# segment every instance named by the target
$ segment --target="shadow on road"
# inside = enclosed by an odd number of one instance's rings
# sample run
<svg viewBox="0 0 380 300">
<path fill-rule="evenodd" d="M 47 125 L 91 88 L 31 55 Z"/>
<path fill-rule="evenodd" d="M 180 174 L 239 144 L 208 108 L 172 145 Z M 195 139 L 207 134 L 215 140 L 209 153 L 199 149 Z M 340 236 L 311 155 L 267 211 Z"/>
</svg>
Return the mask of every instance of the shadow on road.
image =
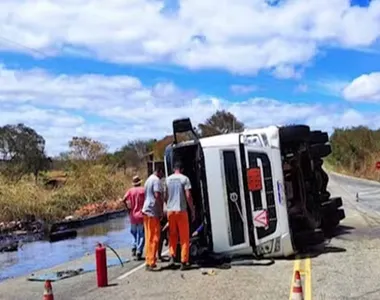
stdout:
<svg viewBox="0 0 380 300">
<path fill-rule="evenodd" d="M 221 269 L 225 269 L 223 270 L 229 269 L 232 267 L 246 266 L 250 267 L 255 266 L 269 266 L 274 265 L 275 261 L 271 259 L 261 259 L 257 260 L 253 255 L 239 255 L 232 258 L 227 256 L 222 257 L 218 256 L 219 257 L 214 257 L 210 256 L 201 261 L 195 262 L 186 270 L 202 269 L 204 268 Z M 177 270 L 181 267 L 179 264 L 171 265 L 167 264 L 159 268 L 157 271 L 173 270 Z"/>
<path fill-rule="evenodd" d="M 326 245 L 322 244 L 324 245 L 319 245 L 311 248 L 307 251 L 300 253 L 296 256 L 292 257 L 291 260 L 298 259 L 311 258 L 315 258 L 321 255 L 329 253 L 339 253 L 346 252 L 346 249 L 344 248 Z"/>
<path fill-rule="evenodd" d="M 233 260 L 231 263 L 232 266 L 245 266 L 249 267 L 256 266 L 270 266 L 276 263 L 275 262 L 274 260 L 266 260 L 268 261 L 260 260 L 256 261 L 251 259 L 252 260 Z"/>
<path fill-rule="evenodd" d="M 291 260 L 307 258 L 314 258 L 324 254 L 331 253 L 339 253 L 346 252 L 346 249 L 340 247 L 330 246 L 329 244 L 332 238 L 337 238 L 341 236 L 351 234 L 353 230 L 357 229 L 354 227 L 344 225 L 340 225 L 332 232 L 328 234 L 325 234 L 325 241 L 319 244 L 307 246 L 301 251 L 297 254 L 293 256 L 286 258 L 282 258 L 285 260 Z"/>
<path fill-rule="evenodd" d="M 349 234 L 351 234 L 352 231 L 356 229 L 355 227 L 344 225 L 339 225 L 333 232 L 326 234 L 327 239 L 328 238 L 332 238 L 341 236 Z"/>
</svg>

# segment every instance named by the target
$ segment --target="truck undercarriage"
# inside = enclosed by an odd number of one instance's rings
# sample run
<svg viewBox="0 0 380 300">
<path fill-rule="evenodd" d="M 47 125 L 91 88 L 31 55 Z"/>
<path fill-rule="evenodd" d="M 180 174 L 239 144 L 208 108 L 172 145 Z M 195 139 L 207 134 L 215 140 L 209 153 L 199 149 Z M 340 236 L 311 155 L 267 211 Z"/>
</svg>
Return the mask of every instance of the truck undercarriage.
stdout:
<svg viewBox="0 0 380 300">
<path fill-rule="evenodd" d="M 327 156 L 331 153 L 331 147 L 328 143 L 328 133 L 320 131 L 310 131 L 310 126 L 300 125 L 280 127 L 280 136 L 286 196 L 288 203 L 288 210 L 290 225 L 293 232 L 295 247 L 300 250 L 309 245 L 319 243 L 332 234 L 334 230 L 341 220 L 345 218 L 344 210 L 339 207 L 343 206 L 341 197 L 330 198 L 330 194 L 327 190 L 328 180 L 328 176 L 322 167 L 323 163 L 323 158 Z"/>
</svg>

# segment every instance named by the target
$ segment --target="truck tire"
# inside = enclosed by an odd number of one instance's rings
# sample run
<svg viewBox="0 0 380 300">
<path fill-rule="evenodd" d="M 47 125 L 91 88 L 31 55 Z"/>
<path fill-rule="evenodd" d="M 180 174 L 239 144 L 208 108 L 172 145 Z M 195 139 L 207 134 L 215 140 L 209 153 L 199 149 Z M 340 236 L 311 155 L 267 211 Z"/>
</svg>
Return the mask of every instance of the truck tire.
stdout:
<svg viewBox="0 0 380 300">
<path fill-rule="evenodd" d="M 310 134 L 310 138 L 309 140 L 310 144 L 323 144 L 327 143 L 329 139 L 328 136 L 327 132 L 317 131 L 311 131 Z"/>
<path fill-rule="evenodd" d="M 313 158 L 322 158 L 327 156 L 332 152 L 331 145 L 327 144 L 316 144 L 310 146 L 310 153 Z"/>
<path fill-rule="evenodd" d="M 341 220 L 343 220 L 345 217 L 345 213 L 343 209 L 337 209 L 335 210 L 325 214 L 322 220 L 321 229 L 327 234 L 331 234 L 339 224 Z"/>
<path fill-rule="evenodd" d="M 297 143 L 307 141 L 309 137 L 310 133 L 310 127 L 305 125 L 291 125 L 289 126 L 284 126 L 279 128 L 280 141 L 283 143 Z"/>
<path fill-rule="evenodd" d="M 341 197 L 332 197 L 334 198 L 330 198 L 330 200 L 322 203 L 321 206 L 321 207 L 323 214 L 327 213 L 328 214 L 335 211 L 342 206 L 343 202 Z"/>
<path fill-rule="evenodd" d="M 343 204 L 342 198 L 340 197 L 334 197 L 329 200 L 333 202 L 334 202 L 336 207 L 336 208 L 340 208 Z"/>
</svg>

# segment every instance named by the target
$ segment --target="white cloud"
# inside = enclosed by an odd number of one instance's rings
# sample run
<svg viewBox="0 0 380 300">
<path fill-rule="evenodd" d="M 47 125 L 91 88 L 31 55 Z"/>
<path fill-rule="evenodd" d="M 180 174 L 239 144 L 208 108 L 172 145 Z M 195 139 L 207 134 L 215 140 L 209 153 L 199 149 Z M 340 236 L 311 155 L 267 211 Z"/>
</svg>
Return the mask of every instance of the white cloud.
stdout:
<svg viewBox="0 0 380 300">
<path fill-rule="evenodd" d="M 321 47 L 331 45 L 340 47 L 363 48 L 373 45 L 380 36 L 380 0 L 373 0 L 368 7 L 350 6 L 350 0 L 283 0 L 277 5 L 271 5 L 270 1 L 254 0 L 221 1 L 215 0 L 181 0 L 179 12 L 168 14 L 161 13 L 166 1 L 160 0 L 111 0 L 107 1 L 91 0 L 37 0 L 33 1 L 21 0 L 16 1 L 2 0 L 0 4 L 0 14 L 2 49 L 39 54 L 27 48 L 33 48 L 54 55 L 63 54 L 88 56 L 119 63 L 135 63 L 166 62 L 192 68 L 216 68 L 244 74 L 254 74 L 263 69 L 274 70 L 274 74 L 287 77 L 292 76 L 294 68 L 303 65 L 313 58 Z M 7 44 L 6 39 L 13 41 Z"/>
<path fill-rule="evenodd" d="M 159 138 L 171 133 L 171 123 L 174 118 L 190 117 L 195 126 L 203 121 L 218 109 L 226 109 L 232 112 L 249 127 L 264 126 L 272 124 L 306 123 L 322 129 L 331 130 L 333 126 L 349 126 L 357 124 L 376 126 L 380 120 L 376 115 L 363 114 L 355 110 L 345 110 L 323 104 L 288 103 L 266 98 L 252 98 L 242 102 L 238 102 L 181 90 L 170 82 L 162 82 L 150 87 L 142 84 L 138 78 L 123 76 L 108 76 L 86 74 L 75 76 L 50 74 L 39 70 L 16 71 L 3 68 L 0 69 L 0 125 L 21 122 L 32 127 L 45 137 L 49 154 L 55 154 L 66 149 L 67 143 L 72 136 L 89 136 L 107 143 L 112 150 L 124 144 L 129 140 L 140 138 Z"/>
<path fill-rule="evenodd" d="M 333 78 L 328 79 L 320 80 L 314 83 L 315 87 L 319 92 L 334 96 L 341 97 L 344 89 L 349 83 L 349 81 Z"/>
<path fill-rule="evenodd" d="M 308 92 L 309 88 L 308 85 L 304 84 L 300 84 L 296 86 L 295 91 L 299 93 L 304 93 Z"/>
<path fill-rule="evenodd" d="M 366 126 L 378 129 L 380 120 L 380 118 L 377 113 L 370 113 L 364 114 L 354 109 L 348 109 L 343 111 L 337 112 L 331 112 L 327 114 L 317 114 L 311 118 L 307 119 L 306 123 L 313 127 L 318 129 L 327 131 L 331 133 L 333 128 L 337 128 L 359 126 Z"/>
<path fill-rule="evenodd" d="M 343 89 L 343 95 L 345 99 L 352 101 L 375 102 L 380 102 L 380 72 L 375 72 L 368 74 L 364 74 L 356 78 Z"/>
<path fill-rule="evenodd" d="M 273 75 L 277 78 L 282 79 L 290 79 L 292 78 L 297 79 L 301 78 L 302 74 L 302 72 L 298 70 L 291 66 L 282 65 L 278 65 L 273 71 Z"/>
<path fill-rule="evenodd" d="M 258 90 L 258 87 L 255 85 L 241 85 L 235 84 L 230 86 L 230 90 L 235 94 L 239 95 L 248 94 Z"/>
</svg>

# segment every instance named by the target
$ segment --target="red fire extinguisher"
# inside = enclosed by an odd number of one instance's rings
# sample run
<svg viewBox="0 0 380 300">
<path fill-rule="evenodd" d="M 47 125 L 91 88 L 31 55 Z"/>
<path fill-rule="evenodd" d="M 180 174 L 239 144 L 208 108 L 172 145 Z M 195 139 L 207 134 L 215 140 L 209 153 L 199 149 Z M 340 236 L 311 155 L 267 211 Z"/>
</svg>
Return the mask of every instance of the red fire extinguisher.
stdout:
<svg viewBox="0 0 380 300">
<path fill-rule="evenodd" d="M 100 243 L 98 243 L 96 250 L 95 256 L 96 258 L 96 263 L 97 283 L 98 287 L 106 287 L 108 284 L 107 264 L 106 253 L 106 248 Z"/>
</svg>

